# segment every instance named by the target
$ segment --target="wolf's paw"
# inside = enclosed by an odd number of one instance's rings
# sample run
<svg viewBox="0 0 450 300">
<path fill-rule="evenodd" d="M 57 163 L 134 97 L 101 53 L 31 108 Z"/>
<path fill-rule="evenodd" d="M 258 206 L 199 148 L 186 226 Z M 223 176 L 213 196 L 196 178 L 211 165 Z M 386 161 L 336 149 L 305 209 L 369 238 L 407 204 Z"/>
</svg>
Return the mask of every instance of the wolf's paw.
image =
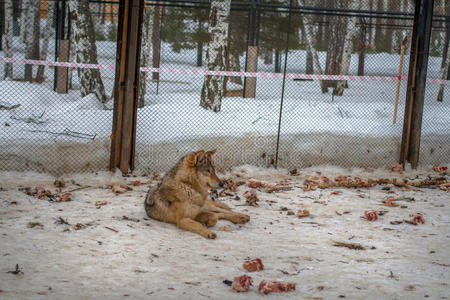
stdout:
<svg viewBox="0 0 450 300">
<path fill-rule="evenodd" d="M 243 214 L 238 214 L 240 215 L 236 215 L 233 219 L 234 223 L 239 224 L 244 224 L 248 222 L 249 222 L 250 218 L 250 216 Z"/>
<path fill-rule="evenodd" d="M 216 233 L 212 232 L 208 232 L 210 233 L 207 233 L 206 238 L 211 239 L 215 239 L 217 237 Z"/>
</svg>

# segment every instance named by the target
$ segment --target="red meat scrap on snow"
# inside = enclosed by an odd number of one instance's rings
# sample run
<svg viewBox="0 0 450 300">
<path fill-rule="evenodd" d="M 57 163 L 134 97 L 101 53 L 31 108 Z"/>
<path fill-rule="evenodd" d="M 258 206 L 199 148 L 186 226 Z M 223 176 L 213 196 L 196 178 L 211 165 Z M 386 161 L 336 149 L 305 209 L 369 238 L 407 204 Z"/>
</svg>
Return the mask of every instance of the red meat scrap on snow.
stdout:
<svg viewBox="0 0 450 300">
<path fill-rule="evenodd" d="M 259 285 L 259 292 L 264 294 L 268 294 L 273 292 L 277 293 L 282 292 L 287 292 L 293 290 L 295 290 L 296 284 L 297 283 L 291 282 L 283 282 L 277 281 L 263 280 Z"/>
<path fill-rule="evenodd" d="M 249 272 L 261 271 L 264 270 L 264 266 L 261 259 L 260 258 L 256 258 L 256 259 L 245 261 L 243 265 L 243 268 Z"/>
<path fill-rule="evenodd" d="M 231 286 L 233 291 L 238 292 L 246 292 L 250 289 L 248 288 L 253 285 L 253 280 L 251 277 L 244 274 L 244 275 L 237 277 L 234 278 Z"/>
<path fill-rule="evenodd" d="M 369 211 L 365 211 L 365 217 L 366 217 L 368 221 L 376 221 L 378 219 L 378 215 L 376 211 L 375 210 L 371 210 Z"/>
</svg>

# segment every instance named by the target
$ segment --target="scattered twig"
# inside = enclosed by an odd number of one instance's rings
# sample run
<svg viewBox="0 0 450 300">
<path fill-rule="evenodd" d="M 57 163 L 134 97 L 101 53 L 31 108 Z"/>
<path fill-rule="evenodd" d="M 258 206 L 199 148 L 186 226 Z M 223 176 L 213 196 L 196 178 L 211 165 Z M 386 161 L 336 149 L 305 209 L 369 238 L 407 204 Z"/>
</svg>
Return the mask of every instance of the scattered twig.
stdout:
<svg viewBox="0 0 450 300">
<path fill-rule="evenodd" d="M 14 271 L 8 271 L 5 273 L 17 275 L 19 274 L 23 274 L 23 271 L 21 271 L 18 264 L 16 264 L 15 269 Z"/>
<path fill-rule="evenodd" d="M 61 224 L 70 225 L 70 224 L 67 220 L 67 219 L 65 220 L 61 217 L 59 217 L 58 220 L 57 219 L 54 223 L 58 225 L 63 225 Z"/>
<path fill-rule="evenodd" d="M 28 222 L 27 227 L 29 228 L 40 227 L 38 228 L 43 229 L 44 225 L 38 222 Z"/>
<path fill-rule="evenodd" d="M 450 264 L 445 264 L 436 262 L 432 262 L 432 264 L 433 264 L 445 267 L 450 267 Z"/>
<path fill-rule="evenodd" d="M 135 222 L 137 223 L 141 221 L 140 220 L 136 218 L 132 218 L 125 216 L 124 217 L 123 215 L 122 220 L 125 220 Z"/>
<path fill-rule="evenodd" d="M 338 247 L 345 247 L 354 250 L 365 250 L 367 249 L 360 244 L 356 243 L 350 243 L 334 241 L 333 244 L 333 246 Z"/>
<path fill-rule="evenodd" d="M 113 228 L 106 226 L 105 227 L 105 228 L 114 232 L 119 233 L 119 231 Z"/>
<path fill-rule="evenodd" d="M 80 187 L 66 191 L 70 193 L 76 191 L 81 190 L 92 187 L 90 186 L 84 186 Z"/>
</svg>

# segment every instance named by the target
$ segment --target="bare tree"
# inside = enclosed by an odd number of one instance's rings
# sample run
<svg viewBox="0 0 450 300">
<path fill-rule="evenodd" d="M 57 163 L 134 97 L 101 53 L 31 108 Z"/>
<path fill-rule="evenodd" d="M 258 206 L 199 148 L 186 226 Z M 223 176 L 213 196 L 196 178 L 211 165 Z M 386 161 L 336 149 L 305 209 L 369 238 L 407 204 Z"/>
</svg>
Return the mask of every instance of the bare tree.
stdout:
<svg viewBox="0 0 450 300">
<path fill-rule="evenodd" d="M 208 51 L 207 49 L 206 60 L 208 70 L 217 71 L 224 71 L 226 67 L 226 53 L 228 34 L 228 21 L 231 3 L 231 0 L 212 0 L 211 3 L 209 26 L 208 30 L 209 36 Z M 214 75 L 206 75 L 204 81 L 201 94 L 201 100 L 200 105 L 204 108 L 215 112 L 219 112 L 221 108 L 221 104 L 223 96 L 223 86 L 224 76 Z"/>
<path fill-rule="evenodd" d="M 69 0 L 69 6 L 75 20 L 73 23 L 74 38 L 76 45 L 76 56 L 77 62 L 92 64 L 97 64 L 97 50 L 95 40 L 95 36 L 93 24 L 89 8 L 88 0 Z M 104 104 L 107 100 L 100 72 L 98 69 L 78 69 L 78 74 L 80 78 L 81 92 L 82 98 L 89 94 L 94 93 L 99 101 Z"/>
<path fill-rule="evenodd" d="M 6 0 L 5 3 L 5 32 L 6 36 L 5 43 L 5 48 L 4 52 L 6 57 L 12 57 L 13 55 L 12 51 L 13 33 L 13 10 L 14 12 L 13 4 L 13 0 Z M 5 66 L 5 71 L 4 78 L 13 78 L 13 64 L 11 63 L 6 63 Z"/>
<path fill-rule="evenodd" d="M 154 16 L 153 7 L 145 7 L 143 15 L 142 34 L 141 59 L 140 59 L 141 67 L 148 67 L 150 64 L 152 46 L 153 18 Z M 148 76 L 148 72 L 141 72 L 140 77 L 139 90 L 139 94 L 138 107 L 141 108 L 145 106 L 146 85 Z"/>
<path fill-rule="evenodd" d="M 43 30 L 43 40 L 42 47 L 40 55 L 40 59 L 42 60 L 46 60 L 48 52 L 50 36 L 52 35 L 52 28 L 54 13 L 54 7 L 56 3 L 49 1 L 48 2 L 47 17 L 45 26 Z M 46 79 L 44 77 L 45 67 L 44 65 L 40 65 L 37 72 L 36 79 L 37 82 L 42 82 Z"/>
</svg>

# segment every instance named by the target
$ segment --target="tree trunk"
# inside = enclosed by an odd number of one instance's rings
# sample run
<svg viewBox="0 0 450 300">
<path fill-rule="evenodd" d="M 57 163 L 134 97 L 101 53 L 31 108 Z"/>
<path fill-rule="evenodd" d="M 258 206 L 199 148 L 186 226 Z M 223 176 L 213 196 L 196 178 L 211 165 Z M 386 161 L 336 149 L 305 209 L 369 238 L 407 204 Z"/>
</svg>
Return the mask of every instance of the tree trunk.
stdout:
<svg viewBox="0 0 450 300">
<path fill-rule="evenodd" d="M 264 63 L 265 65 L 269 65 L 273 63 L 273 51 L 271 50 L 265 50 L 263 53 L 263 57 Z"/>
<path fill-rule="evenodd" d="M 351 58 L 352 51 L 353 47 L 353 40 L 355 35 L 357 31 L 356 24 L 356 17 L 350 17 L 347 22 L 347 26 L 346 31 L 343 48 L 342 61 L 340 67 L 340 75 L 346 75 L 349 73 L 349 69 Z M 334 94 L 339 96 L 343 95 L 344 88 L 346 85 L 346 81 L 338 81 L 336 89 L 334 90 Z M 358 9 L 360 5 L 357 4 L 361 2 L 357 0 L 352 0 L 350 4 L 350 9 L 354 10 Z"/>
<path fill-rule="evenodd" d="M 0 2 L 0 51 L 3 51 L 3 35 L 5 31 L 5 1 L 1 1 L 3 2 Z"/>
<path fill-rule="evenodd" d="M 233 71 L 238 72 L 241 70 L 240 66 L 239 55 L 231 52 L 229 54 L 229 70 Z M 230 78 L 230 81 L 236 84 L 242 85 L 242 78 L 239 76 L 232 76 L 228 78 Z"/>
<path fill-rule="evenodd" d="M 101 23 L 102 25 L 105 24 L 106 15 L 105 6 L 106 8 L 106 4 L 104 3 L 99 4 L 101 5 Z"/>
<path fill-rule="evenodd" d="M 55 3 L 49 1 L 48 3 L 47 18 L 46 23 L 44 29 L 44 34 L 41 52 L 40 57 L 41 60 L 46 60 L 47 58 L 50 37 L 52 33 L 52 28 L 54 12 L 54 7 Z M 37 72 L 36 79 L 37 82 L 41 83 L 45 81 L 44 74 L 45 70 L 45 66 L 44 65 L 40 65 Z"/>
<path fill-rule="evenodd" d="M 323 71 L 320 65 L 320 63 L 317 52 L 315 48 L 313 31 L 312 22 L 312 16 L 310 15 L 306 15 L 306 13 L 303 17 L 303 24 L 304 28 L 307 51 L 310 52 L 313 59 L 314 73 L 317 74 L 323 74 Z M 327 89 L 324 84 L 324 81 L 321 80 L 320 83 L 322 93 L 326 93 Z M 304 0 L 303 3 L 306 6 L 308 3 Z"/>
<path fill-rule="evenodd" d="M 93 24 L 89 8 L 88 0 L 70 0 L 69 3 L 70 10 L 74 12 L 75 21 L 73 23 L 74 38 L 76 43 L 76 60 L 80 63 L 97 64 L 97 51 Z M 98 69 L 78 69 L 78 73 L 80 78 L 81 90 L 81 96 L 84 97 L 89 94 L 94 93 L 99 101 L 104 104 L 107 100 L 100 72 Z"/>
<path fill-rule="evenodd" d="M 21 29 L 22 40 L 25 44 L 25 59 L 39 59 L 39 48 L 40 44 L 39 40 L 40 36 L 40 1 L 32 1 L 28 0 L 23 2 L 22 7 L 21 25 L 23 26 Z M 25 73 L 24 77 L 25 81 L 33 82 L 33 65 L 29 64 L 25 64 Z"/>
<path fill-rule="evenodd" d="M 76 43 L 74 31 L 74 26 L 70 26 L 70 33 L 69 31 L 70 42 L 69 57 L 69 61 L 74 61 L 74 57 L 76 56 Z M 68 71 L 68 79 L 67 77 L 68 83 L 68 89 L 73 89 L 73 73 L 72 69 L 69 68 Z M 70 7 L 68 7 L 68 11 L 67 14 L 70 18 Z"/>
<path fill-rule="evenodd" d="M 198 42 L 197 40 L 197 55 L 196 66 L 199 67 L 203 66 L 203 42 L 199 40 Z M 202 32 L 203 30 L 203 23 L 201 19 L 199 17 L 198 24 L 198 32 Z"/>
<path fill-rule="evenodd" d="M 450 17 L 446 17 L 447 29 L 445 33 L 444 41 L 443 54 L 442 59 L 441 68 L 444 68 L 444 66 L 447 56 L 449 46 L 450 34 Z M 448 15 L 450 15 L 450 3 L 447 2 L 445 5 L 445 13 Z"/>
<path fill-rule="evenodd" d="M 305 73 L 308 74 L 312 74 L 314 73 L 313 58 L 311 51 L 310 52 L 307 46 L 306 48 L 306 58 Z M 302 39 L 303 40 L 305 40 L 304 36 L 305 36 L 304 30 L 304 26 L 303 25 L 299 27 L 298 33 L 299 31 L 299 37 L 301 33 Z M 300 42 L 300 44 L 306 43 L 304 42 Z"/>
<path fill-rule="evenodd" d="M 198 41 L 197 44 L 197 53 L 196 66 L 199 67 L 203 66 L 203 43 L 200 41 Z"/>
<path fill-rule="evenodd" d="M 160 37 L 160 29 L 161 19 L 162 7 L 158 6 L 154 6 L 154 16 L 152 29 L 153 57 L 153 67 L 155 68 L 159 68 L 160 66 L 160 44 L 161 46 Z M 159 80 L 159 74 L 158 72 L 154 72 L 152 76 L 153 81 L 154 80 Z"/>
<path fill-rule="evenodd" d="M 153 6 L 144 8 L 142 30 L 141 56 L 140 61 L 142 67 L 147 67 L 150 65 L 150 61 L 152 44 L 153 20 L 154 13 Z M 140 76 L 139 95 L 138 107 L 141 108 L 145 106 L 145 99 L 147 82 L 148 72 L 141 72 Z"/>
<path fill-rule="evenodd" d="M 442 78 L 443 80 L 447 80 L 448 79 L 450 63 L 450 47 L 447 47 L 446 59 L 445 60 L 442 72 Z M 445 85 L 441 83 L 437 99 L 437 101 L 442 102 L 443 100 L 444 93 L 444 89 Z"/>
<path fill-rule="evenodd" d="M 407 33 L 407 43 L 405 49 L 405 53 L 407 53 L 410 45 L 411 45 L 412 35 L 412 27 Z M 407 1 L 407 12 L 412 13 L 414 14 L 414 10 L 415 10 L 413 3 L 413 1 Z"/>
<path fill-rule="evenodd" d="M 333 16 L 329 18 L 329 25 L 327 35 L 328 39 L 327 52 L 325 74 L 338 75 L 341 71 L 341 63 L 343 59 L 344 41 L 346 37 L 347 31 L 346 31 L 348 22 L 347 18 L 343 18 L 338 16 Z M 337 85 L 337 81 L 331 80 L 324 80 L 324 87 L 328 90 L 331 86 L 331 88 L 336 89 Z M 333 8 L 345 8 L 346 1 L 340 0 L 332 3 L 334 3 Z"/>
<path fill-rule="evenodd" d="M 275 49 L 275 55 L 274 72 L 276 73 L 280 73 L 281 71 L 281 52 L 277 49 Z"/>
<path fill-rule="evenodd" d="M 5 3 L 5 33 L 6 37 L 5 44 L 5 57 L 12 57 L 13 55 L 12 51 L 13 33 L 13 0 L 6 0 Z M 8 78 L 13 79 L 13 64 L 11 63 L 6 63 L 5 66 L 5 70 L 4 79 Z"/>
<path fill-rule="evenodd" d="M 366 46 L 366 28 L 363 26 L 365 25 L 361 25 L 360 31 L 359 48 L 358 70 L 358 76 L 364 76 L 365 58 Z"/>
<path fill-rule="evenodd" d="M 228 33 L 228 21 L 231 3 L 231 0 L 212 0 L 211 3 L 208 32 L 209 36 L 208 48 L 206 56 L 207 69 L 224 71 L 226 66 L 225 57 L 227 45 Z M 216 75 L 206 75 L 204 81 L 201 94 L 201 100 L 200 105 L 204 108 L 215 112 L 219 112 L 221 108 L 221 104 L 223 96 L 223 83 L 224 77 Z"/>
</svg>

